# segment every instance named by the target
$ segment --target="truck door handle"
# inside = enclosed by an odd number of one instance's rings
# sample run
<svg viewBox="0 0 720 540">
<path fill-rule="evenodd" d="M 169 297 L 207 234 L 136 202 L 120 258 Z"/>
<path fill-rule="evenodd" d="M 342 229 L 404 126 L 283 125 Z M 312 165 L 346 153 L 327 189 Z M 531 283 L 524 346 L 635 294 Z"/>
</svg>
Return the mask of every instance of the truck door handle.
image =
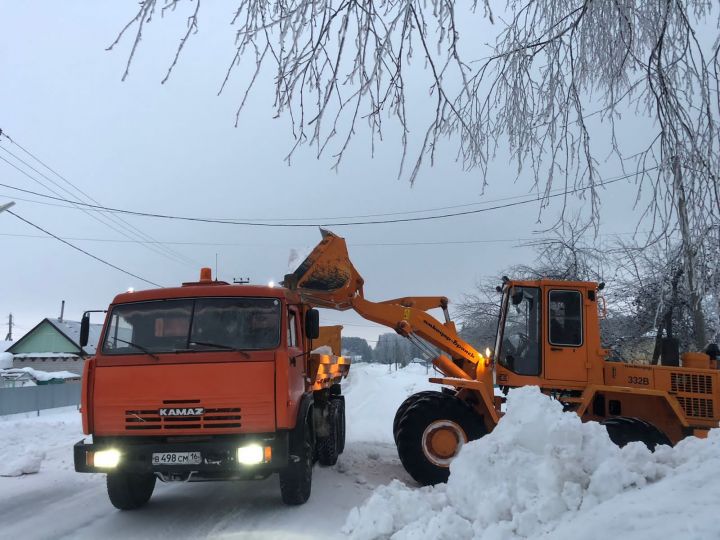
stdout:
<svg viewBox="0 0 720 540">
<path fill-rule="evenodd" d="M 562 348 L 556 347 L 551 347 L 551 351 L 554 351 L 559 352 L 563 350 Z"/>
</svg>

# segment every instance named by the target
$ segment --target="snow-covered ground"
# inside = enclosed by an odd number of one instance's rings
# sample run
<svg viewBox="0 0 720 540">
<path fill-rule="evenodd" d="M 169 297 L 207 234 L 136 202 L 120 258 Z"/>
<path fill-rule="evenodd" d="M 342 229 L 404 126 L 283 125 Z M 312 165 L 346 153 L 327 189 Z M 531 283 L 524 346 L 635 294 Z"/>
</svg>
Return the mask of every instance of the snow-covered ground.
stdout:
<svg viewBox="0 0 720 540">
<path fill-rule="evenodd" d="M 348 411 L 348 443 L 336 467 L 315 467 L 312 499 L 301 507 L 285 507 L 280 500 L 277 476 L 260 482 L 159 484 L 149 506 L 135 512 L 116 512 L 105 495 L 104 475 L 77 474 L 73 471 L 72 444 L 82 438 L 79 415 L 73 407 L 41 414 L 0 418 L 0 476 L 0 485 L 0 521 L 3 538 L 330 538 L 348 535 L 355 538 L 532 538 L 571 539 L 630 538 L 637 539 L 682 538 L 687 540 L 720 538 L 720 522 L 715 515 L 720 499 L 720 429 L 706 441 L 687 440 L 674 449 L 662 448 L 652 455 L 640 445 L 630 445 L 621 451 L 612 445 L 600 425 L 580 423 L 576 415 L 563 413 L 558 405 L 531 388 L 511 393 L 507 416 L 492 434 L 466 446 L 454 464 L 448 485 L 420 489 L 402 469 L 392 441 L 392 418 L 397 407 L 408 394 L 432 387 L 422 366 L 389 372 L 386 366 L 357 364 L 344 384 Z"/>
<path fill-rule="evenodd" d="M 38 473 L 12 477 L 0 476 L 0 537 L 29 539 L 88 538 L 291 538 L 324 538 L 343 537 L 341 530 L 351 509 L 362 504 L 376 488 L 395 478 L 412 485 L 397 456 L 391 433 L 394 411 L 407 395 L 431 387 L 424 368 L 416 366 L 389 374 L 387 366 L 359 364 L 352 367 L 349 378 L 344 382 L 348 413 L 346 449 L 334 467 L 315 467 L 311 500 L 301 507 L 287 507 L 281 503 L 277 474 L 263 481 L 174 484 L 158 483 L 151 502 L 140 511 L 120 512 L 111 507 L 106 495 L 104 475 L 74 473 L 72 445 L 82 438 L 79 413 L 73 407 L 44 412 L 38 418 L 34 413 L 0 418 L 0 475 L 17 475 L 24 469 Z"/>
</svg>

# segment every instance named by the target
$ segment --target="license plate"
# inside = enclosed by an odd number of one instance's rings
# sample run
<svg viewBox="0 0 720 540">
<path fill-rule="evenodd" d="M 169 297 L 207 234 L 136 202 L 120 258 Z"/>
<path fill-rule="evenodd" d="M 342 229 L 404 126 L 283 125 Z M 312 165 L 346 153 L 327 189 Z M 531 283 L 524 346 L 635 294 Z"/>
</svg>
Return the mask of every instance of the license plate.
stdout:
<svg viewBox="0 0 720 540">
<path fill-rule="evenodd" d="M 171 452 L 169 453 L 152 453 L 152 465 L 176 465 L 201 464 L 201 452 Z"/>
</svg>

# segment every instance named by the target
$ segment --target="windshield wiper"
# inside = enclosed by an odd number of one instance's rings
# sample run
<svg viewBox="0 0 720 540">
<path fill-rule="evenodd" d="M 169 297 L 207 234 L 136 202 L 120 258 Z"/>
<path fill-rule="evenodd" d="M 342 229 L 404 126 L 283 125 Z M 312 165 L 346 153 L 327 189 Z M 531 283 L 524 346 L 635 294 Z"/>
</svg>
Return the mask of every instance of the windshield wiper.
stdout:
<svg viewBox="0 0 720 540">
<path fill-rule="evenodd" d="M 232 346 L 228 345 L 209 342 L 199 341 L 191 341 L 188 345 L 195 346 L 197 345 L 202 346 L 211 347 L 238 352 L 247 358 L 251 357 L 247 352 Z"/>
<path fill-rule="evenodd" d="M 112 338 L 116 341 L 119 341 L 137 349 L 159 361 L 160 357 L 144 347 L 130 341 L 125 340 L 118 338 Z"/>
</svg>

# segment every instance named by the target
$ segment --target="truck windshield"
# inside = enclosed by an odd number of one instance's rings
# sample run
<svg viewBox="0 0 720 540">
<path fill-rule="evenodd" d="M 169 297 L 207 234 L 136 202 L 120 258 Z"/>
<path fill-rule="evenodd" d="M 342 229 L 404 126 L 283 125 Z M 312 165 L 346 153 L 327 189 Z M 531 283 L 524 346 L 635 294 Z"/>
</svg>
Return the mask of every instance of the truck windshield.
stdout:
<svg viewBox="0 0 720 540">
<path fill-rule="evenodd" d="M 102 353 L 107 354 L 142 354 L 138 346 L 152 353 L 168 352 L 272 349 L 280 346 L 280 300 L 271 298 L 244 298 L 204 298 L 152 301 L 118 305 L 111 310 L 108 329 L 103 342 Z"/>
<path fill-rule="evenodd" d="M 539 375 L 541 366 L 540 361 L 540 289 L 532 287 L 514 287 L 505 293 L 503 300 L 496 345 L 496 353 L 499 363 L 510 370 L 521 375 Z"/>
</svg>

